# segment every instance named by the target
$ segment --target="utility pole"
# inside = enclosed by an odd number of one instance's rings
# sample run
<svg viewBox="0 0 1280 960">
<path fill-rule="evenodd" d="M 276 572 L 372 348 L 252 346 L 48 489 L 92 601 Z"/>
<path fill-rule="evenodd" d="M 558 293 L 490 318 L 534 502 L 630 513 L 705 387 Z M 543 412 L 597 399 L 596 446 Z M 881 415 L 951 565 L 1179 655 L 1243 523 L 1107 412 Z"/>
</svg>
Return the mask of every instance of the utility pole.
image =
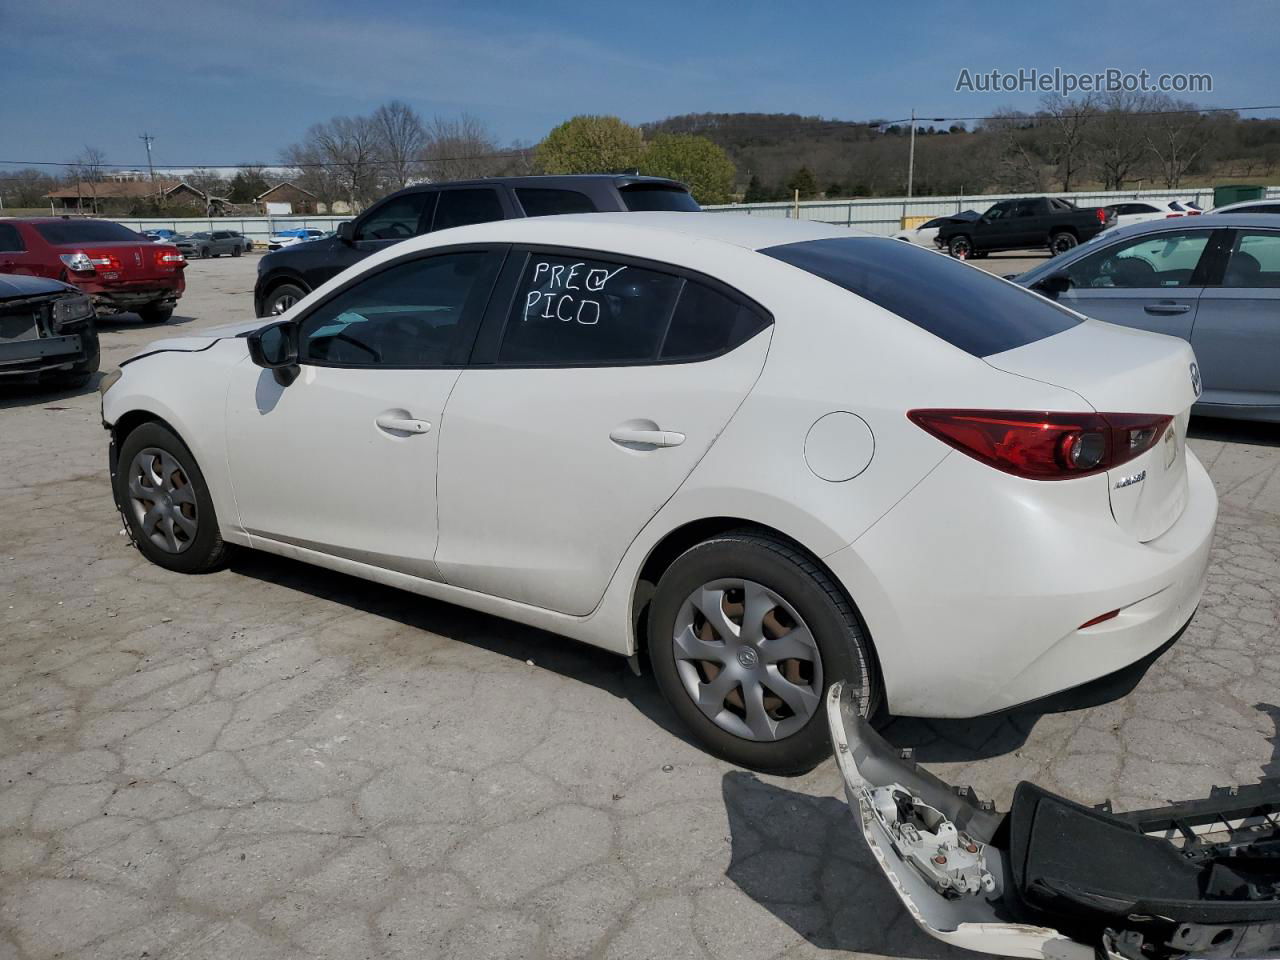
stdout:
<svg viewBox="0 0 1280 960">
<path fill-rule="evenodd" d="M 911 112 L 911 125 L 910 136 L 907 194 L 908 199 L 912 197 L 914 164 L 914 154 L 916 130 L 916 121 L 914 107 Z"/>
<path fill-rule="evenodd" d="M 152 143 L 155 137 L 145 132 L 138 137 L 143 140 L 145 144 L 147 153 L 150 179 L 154 182 L 155 178 L 154 169 L 152 163 Z"/>
</svg>

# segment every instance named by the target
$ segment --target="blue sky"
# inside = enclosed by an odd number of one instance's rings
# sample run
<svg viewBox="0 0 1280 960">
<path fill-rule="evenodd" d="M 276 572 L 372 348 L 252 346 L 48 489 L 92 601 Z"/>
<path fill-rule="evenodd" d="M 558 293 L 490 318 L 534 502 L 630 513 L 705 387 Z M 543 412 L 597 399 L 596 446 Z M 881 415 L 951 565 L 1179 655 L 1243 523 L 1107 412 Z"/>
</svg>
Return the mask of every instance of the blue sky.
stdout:
<svg viewBox="0 0 1280 960">
<path fill-rule="evenodd" d="M 300 137 L 310 124 L 338 114 L 364 112 L 391 98 L 403 98 L 427 117 L 468 112 L 487 122 L 500 141 L 535 141 L 555 124 L 577 113 L 614 113 L 633 123 L 694 111 L 795 112 L 847 119 L 925 115 L 976 116 L 1005 105 L 1032 108 L 1038 95 L 956 93 L 958 72 L 1031 67 L 1086 72 L 1107 69 L 1211 73 L 1215 90 L 1194 99 L 1209 106 L 1280 102 L 1280 5 L 1272 0 L 1237 0 L 1209 5 L 1170 0 L 1055 4 L 1032 2 L 744 2 L 524 3 L 292 0 L 114 0 L 0 0 L 0 160 L 69 160 L 86 142 L 102 148 L 113 163 L 144 164 L 140 131 L 153 133 L 156 162 L 187 165 L 277 160 L 280 149 Z"/>
</svg>

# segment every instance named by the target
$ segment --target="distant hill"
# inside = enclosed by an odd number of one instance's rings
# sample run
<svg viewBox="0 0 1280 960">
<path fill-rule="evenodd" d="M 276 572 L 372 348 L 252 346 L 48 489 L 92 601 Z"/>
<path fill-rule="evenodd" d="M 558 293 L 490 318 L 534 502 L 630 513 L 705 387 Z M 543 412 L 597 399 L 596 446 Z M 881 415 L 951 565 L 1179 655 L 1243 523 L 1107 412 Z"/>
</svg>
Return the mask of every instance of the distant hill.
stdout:
<svg viewBox="0 0 1280 960">
<path fill-rule="evenodd" d="M 910 126 L 887 125 L 879 120 L 856 122 L 793 114 L 735 113 L 698 113 L 675 116 L 643 125 L 646 138 L 661 132 L 703 135 L 723 147 L 738 168 L 738 190 L 745 192 L 754 180 L 752 199 L 791 199 L 791 185 L 802 185 L 802 193 L 832 196 L 888 196 L 906 193 Z M 1064 163 L 1060 125 L 1044 114 L 1009 114 L 1009 119 L 968 129 L 961 123 L 940 129 L 923 123 L 917 127 L 914 185 L 916 195 L 982 194 L 1011 190 L 1044 191 L 1062 189 L 1063 169 L 1071 171 L 1068 189 L 1102 189 L 1105 172 L 1094 164 L 1112 135 L 1138 138 L 1137 158 L 1120 178 L 1127 187 L 1143 181 L 1148 187 L 1164 187 L 1167 174 L 1157 150 L 1168 129 L 1155 130 L 1150 150 L 1141 140 L 1141 131 L 1150 118 L 1118 111 L 1087 122 L 1090 139 L 1080 145 L 1072 162 Z M 1193 186 L 1242 179 L 1274 183 L 1280 174 L 1280 119 L 1240 119 L 1231 113 L 1181 118 L 1197 127 L 1187 133 L 1187 142 L 1204 141 L 1196 158 L 1179 171 L 1178 185 Z"/>
</svg>

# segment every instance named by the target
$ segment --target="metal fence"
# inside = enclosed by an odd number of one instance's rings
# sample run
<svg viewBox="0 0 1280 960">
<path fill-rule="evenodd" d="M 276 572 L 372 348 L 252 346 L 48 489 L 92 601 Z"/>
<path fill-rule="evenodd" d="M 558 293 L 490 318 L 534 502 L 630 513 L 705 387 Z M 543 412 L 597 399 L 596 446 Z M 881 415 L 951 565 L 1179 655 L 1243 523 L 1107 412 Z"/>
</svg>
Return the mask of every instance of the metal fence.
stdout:
<svg viewBox="0 0 1280 960">
<path fill-rule="evenodd" d="M 259 217 L 170 218 L 110 218 L 127 227 L 140 232 L 157 229 L 169 229 L 181 234 L 188 234 L 201 231 L 226 230 L 236 231 L 252 240 L 257 247 L 265 247 L 268 237 L 281 230 L 312 228 L 328 231 L 336 229 L 336 225 L 352 218 L 348 216 L 263 216 Z"/>
<path fill-rule="evenodd" d="M 936 217 L 971 209 L 982 212 L 997 201 L 1028 196 L 1027 193 L 883 198 L 828 201 L 783 202 L 706 206 L 703 210 L 713 213 L 731 213 L 778 218 L 798 218 L 848 226 L 883 235 L 890 235 L 900 229 L 902 218 L 915 216 Z M 1188 199 L 1197 203 L 1207 210 L 1213 206 L 1213 187 L 1169 190 L 1051 193 L 1033 195 L 1065 198 L 1082 207 L 1099 206 L 1130 200 Z M 1268 186 L 1265 194 L 1268 199 L 1280 198 L 1280 186 Z"/>
</svg>

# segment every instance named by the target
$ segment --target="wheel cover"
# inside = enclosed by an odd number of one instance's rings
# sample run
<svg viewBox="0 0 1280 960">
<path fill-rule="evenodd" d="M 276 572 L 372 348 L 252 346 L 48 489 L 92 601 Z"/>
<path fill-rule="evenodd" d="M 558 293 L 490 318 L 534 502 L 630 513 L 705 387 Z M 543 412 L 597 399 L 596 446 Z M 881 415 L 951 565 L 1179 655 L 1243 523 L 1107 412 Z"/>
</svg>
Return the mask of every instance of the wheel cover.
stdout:
<svg viewBox="0 0 1280 960">
<path fill-rule="evenodd" d="M 718 727 L 742 739 L 760 742 L 776 741 L 796 733 L 806 725 L 822 704 L 823 672 L 820 652 L 812 633 L 793 607 L 780 594 L 754 581 L 728 577 L 707 583 L 688 595 L 676 616 L 672 639 L 677 670 L 690 700 Z"/>
<path fill-rule="evenodd" d="M 166 553 L 179 554 L 189 548 L 194 541 L 198 530 L 198 508 L 194 490 L 184 470 L 173 456 L 161 448 L 149 447 L 140 451 L 130 463 L 128 478 L 128 505 L 136 534 Z"/>
</svg>

